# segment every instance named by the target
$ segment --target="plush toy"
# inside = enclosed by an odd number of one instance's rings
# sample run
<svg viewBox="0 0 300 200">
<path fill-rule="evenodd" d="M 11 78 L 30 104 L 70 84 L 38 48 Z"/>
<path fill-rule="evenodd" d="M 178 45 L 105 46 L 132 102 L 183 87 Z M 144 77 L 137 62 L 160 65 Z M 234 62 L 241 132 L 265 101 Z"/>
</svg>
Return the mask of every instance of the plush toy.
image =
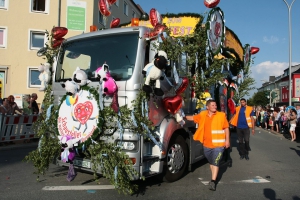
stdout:
<svg viewBox="0 0 300 200">
<path fill-rule="evenodd" d="M 40 86 L 39 91 L 44 91 L 48 85 L 48 83 L 50 79 L 51 74 L 49 68 L 50 68 L 50 64 L 48 63 L 46 63 L 38 67 L 38 71 L 40 72 L 39 79 L 41 82 L 41 88 Z"/>
<path fill-rule="evenodd" d="M 103 96 L 113 96 L 115 92 L 116 93 L 118 89 L 117 85 L 115 81 L 111 76 L 109 70 L 109 66 L 106 64 L 102 64 L 104 65 L 100 67 L 96 70 L 95 77 L 100 79 L 100 84 L 102 84 L 103 92 Z"/>
<path fill-rule="evenodd" d="M 102 92 L 103 92 L 102 96 L 108 96 L 112 97 L 112 101 L 111 106 L 114 111 L 114 112 L 118 113 L 119 112 L 118 95 L 118 89 L 117 85 L 115 81 L 111 76 L 109 71 L 109 67 L 106 63 L 104 64 L 96 70 L 95 75 L 96 78 L 99 78 L 100 84 L 102 88 Z"/>
<path fill-rule="evenodd" d="M 61 86 L 66 89 L 67 95 L 69 95 L 71 96 L 79 92 L 80 88 L 80 85 L 79 85 L 75 82 L 72 80 L 68 80 L 64 83 L 61 83 Z"/>
<path fill-rule="evenodd" d="M 66 136 L 58 136 L 62 149 L 61 150 L 61 160 L 64 162 L 72 162 L 74 160 L 75 156 L 75 152 L 73 148 L 75 144 L 77 144 L 79 142 L 80 138 L 75 138 L 75 139 L 68 135 L 64 135 Z"/>
<path fill-rule="evenodd" d="M 211 98 L 211 94 L 207 91 L 209 90 L 205 90 L 205 92 L 201 93 L 200 99 L 197 101 L 197 104 L 196 109 L 202 109 L 206 107 L 206 103 L 207 99 L 210 99 Z"/>
<path fill-rule="evenodd" d="M 155 85 L 154 94 L 157 96 L 162 96 L 165 94 L 164 93 L 160 87 L 160 80 L 162 80 L 164 79 L 163 75 L 164 73 L 165 72 L 161 71 L 167 67 L 168 60 L 167 55 L 164 51 L 158 51 L 157 55 L 156 55 L 152 65 L 150 62 L 148 66 L 147 64 L 143 70 L 143 74 L 146 74 L 146 78 L 145 83 L 143 87 L 143 90 L 148 94 L 152 92 L 152 89 L 150 85 L 150 80 L 155 80 Z"/>
<path fill-rule="evenodd" d="M 73 147 L 79 142 L 80 138 L 74 138 L 68 135 L 64 135 L 66 136 L 58 136 L 61 146 L 62 147 L 61 152 L 60 159 L 64 162 L 70 163 L 68 172 L 67 176 L 67 180 L 70 181 L 72 181 L 76 176 L 75 169 L 74 171 L 73 161 L 75 158 L 76 153 Z"/>
<path fill-rule="evenodd" d="M 88 84 L 92 81 L 88 80 L 88 77 L 86 73 L 78 67 L 77 67 L 73 74 L 73 81 L 77 83 L 78 85 L 83 86 Z"/>
</svg>

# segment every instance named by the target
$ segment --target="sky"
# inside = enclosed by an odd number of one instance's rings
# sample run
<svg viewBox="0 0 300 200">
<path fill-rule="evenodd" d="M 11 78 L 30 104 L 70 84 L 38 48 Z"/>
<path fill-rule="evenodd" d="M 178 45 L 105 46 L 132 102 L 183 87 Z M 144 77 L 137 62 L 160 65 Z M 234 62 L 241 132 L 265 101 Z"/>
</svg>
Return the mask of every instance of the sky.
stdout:
<svg viewBox="0 0 300 200">
<path fill-rule="evenodd" d="M 289 21 L 288 8 L 284 0 L 220 0 L 218 7 L 224 12 L 225 26 L 232 30 L 238 37 L 243 46 L 250 43 L 250 46 L 260 48 L 259 52 L 251 57 L 254 62 L 251 66 L 251 75 L 256 81 L 254 88 L 260 88 L 264 82 L 269 80 L 269 76 L 278 76 L 283 74 L 284 69 L 289 68 Z M 145 12 L 149 13 L 151 8 L 155 8 L 160 14 L 173 13 L 196 13 L 207 17 L 207 13 L 212 9 L 205 7 L 203 0 L 134 0 L 135 3 L 140 5 Z M 292 6 L 290 6 L 293 0 L 286 0 L 290 8 L 291 12 L 292 55 L 292 65 L 300 64 L 300 0 L 295 0 Z M 250 97 L 257 91 L 256 89 L 250 92 Z M 207 21 L 205 17 L 204 22 Z"/>
</svg>

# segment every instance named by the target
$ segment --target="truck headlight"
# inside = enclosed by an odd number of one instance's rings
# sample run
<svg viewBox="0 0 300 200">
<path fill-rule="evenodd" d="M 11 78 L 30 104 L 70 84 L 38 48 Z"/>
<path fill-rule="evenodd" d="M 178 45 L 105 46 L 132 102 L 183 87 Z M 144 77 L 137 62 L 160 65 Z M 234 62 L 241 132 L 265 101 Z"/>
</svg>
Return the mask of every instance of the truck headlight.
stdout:
<svg viewBox="0 0 300 200">
<path fill-rule="evenodd" d="M 127 141 L 117 141 L 117 146 L 121 147 L 123 150 L 127 150 L 132 151 L 137 150 L 137 142 Z"/>
</svg>

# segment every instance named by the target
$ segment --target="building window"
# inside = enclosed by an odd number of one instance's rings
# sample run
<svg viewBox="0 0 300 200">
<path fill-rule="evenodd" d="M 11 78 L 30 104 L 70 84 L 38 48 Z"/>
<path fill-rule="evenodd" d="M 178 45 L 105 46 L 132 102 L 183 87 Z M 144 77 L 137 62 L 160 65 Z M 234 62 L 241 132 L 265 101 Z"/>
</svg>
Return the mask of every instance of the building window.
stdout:
<svg viewBox="0 0 300 200">
<path fill-rule="evenodd" d="M 45 43 L 45 33 L 43 32 L 34 31 L 30 31 L 30 49 L 39 49 L 43 47 L 44 47 Z"/>
<path fill-rule="evenodd" d="M 7 40 L 7 32 L 6 28 L 2 27 L 0 27 L 0 48 L 6 48 Z"/>
<path fill-rule="evenodd" d="M 124 7 L 123 11 L 126 16 L 128 16 L 128 5 L 124 0 Z"/>
<path fill-rule="evenodd" d="M 0 0 L 0 9 L 7 9 L 8 7 L 8 0 Z"/>
<path fill-rule="evenodd" d="M 136 14 L 133 10 L 132 13 L 132 18 L 136 18 Z"/>
<path fill-rule="evenodd" d="M 31 11 L 33 12 L 37 12 L 48 13 L 48 0 L 31 0 Z"/>
<path fill-rule="evenodd" d="M 40 72 L 39 72 L 37 67 L 30 67 L 28 73 L 28 87 L 41 87 L 41 81 L 39 79 Z"/>
<path fill-rule="evenodd" d="M 119 7 L 119 0 L 117 0 L 115 3 L 116 6 Z"/>
</svg>

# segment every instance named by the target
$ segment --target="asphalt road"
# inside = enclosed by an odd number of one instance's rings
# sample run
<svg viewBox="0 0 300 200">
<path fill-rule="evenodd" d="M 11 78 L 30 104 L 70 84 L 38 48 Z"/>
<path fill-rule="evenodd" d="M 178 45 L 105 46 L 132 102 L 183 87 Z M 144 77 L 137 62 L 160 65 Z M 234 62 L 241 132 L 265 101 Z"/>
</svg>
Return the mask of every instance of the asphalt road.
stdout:
<svg viewBox="0 0 300 200">
<path fill-rule="evenodd" d="M 274 134 L 257 127 L 255 135 L 250 137 L 250 145 L 252 150 L 249 155 L 250 161 L 240 160 L 237 150 L 236 134 L 232 132 L 231 139 L 232 149 L 230 155 L 232 162 L 223 163 L 219 172 L 220 181 L 215 192 L 209 190 L 206 184 L 210 179 L 210 172 L 208 162 L 204 160 L 194 165 L 192 172 L 188 172 L 183 178 L 178 181 L 171 183 L 161 182 L 155 178 L 137 182 L 140 188 L 138 193 L 133 195 L 126 195 L 120 194 L 110 186 L 109 181 L 101 177 L 100 184 L 96 183 L 92 174 L 78 171 L 75 180 L 71 182 L 66 181 L 67 170 L 69 169 L 51 165 L 46 175 L 39 177 L 39 181 L 37 181 L 37 175 L 33 174 L 34 169 L 31 163 L 22 162 L 22 160 L 28 153 L 37 147 L 37 143 L 19 144 L 4 146 L 0 146 L 0 199 L 28 199 L 32 200 L 37 199 L 53 200 L 82 199 L 164 199 L 209 199 L 226 200 L 245 199 L 300 200 L 300 143 L 288 141 L 281 135 Z M 80 186 L 81 190 L 76 190 Z"/>
</svg>

